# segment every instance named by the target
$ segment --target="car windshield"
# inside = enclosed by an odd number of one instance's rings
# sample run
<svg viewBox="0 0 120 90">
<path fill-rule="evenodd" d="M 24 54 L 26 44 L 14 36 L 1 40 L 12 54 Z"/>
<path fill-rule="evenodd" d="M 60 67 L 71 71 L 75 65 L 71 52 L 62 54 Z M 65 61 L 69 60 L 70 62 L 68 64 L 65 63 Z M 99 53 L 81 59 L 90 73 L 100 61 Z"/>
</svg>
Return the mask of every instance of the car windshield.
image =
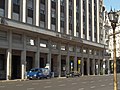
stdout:
<svg viewBox="0 0 120 90">
<path fill-rule="evenodd" d="M 29 71 L 33 72 L 42 72 L 42 70 L 38 69 L 33 69 Z"/>
</svg>

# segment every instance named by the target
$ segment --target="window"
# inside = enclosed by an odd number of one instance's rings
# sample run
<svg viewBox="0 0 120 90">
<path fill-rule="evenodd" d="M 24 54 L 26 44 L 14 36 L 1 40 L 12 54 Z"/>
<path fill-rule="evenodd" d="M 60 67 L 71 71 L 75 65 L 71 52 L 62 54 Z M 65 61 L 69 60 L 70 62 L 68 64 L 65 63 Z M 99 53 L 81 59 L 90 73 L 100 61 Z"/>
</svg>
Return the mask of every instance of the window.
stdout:
<svg viewBox="0 0 120 90">
<path fill-rule="evenodd" d="M 47 48 L 48 44 L 48 41 L 43 39 L 41 39 L 40 42 L 40 47 Z"/>
<path fill-rule="evenodd" d="M 61 45 L 61 50 L 65 51 L 66 50 L 65 45 Z"/>
<path fill-rule="evenodd" d="M 20 0 L 13 0 L 13 8 L 12 19 L 17 20 L 18 21 L 20 17 L 19 18 L 20 14 Z"/>
<path fill-rule="evenodd" d="M 45 0 L 40 0 L 41 3 L 45 5 Z"/>
<path fill-rule="evenodd" d="M 52 42 L 52 45 L 51 45 L 53 49 L 57 49 L 57 43 L 56 42 Z"/>
<path fill-rule="evenodd" d="M 0 7 L 1 9 L 5 9 L 5 0 L 0 0 Z"/>
<path fill-rule="evenodd" d="M 57 25 L 56 24 L 56 18 L 51 18 L 51 24 Z"/>
<path fill-rule="evenodd" d="M 13 4 L 20 5 L 20 0 L 13 0 Z"/>
<path fill-rule="evenodd" d="M 64 21 L 61 21 L 60 25 L 61 23 L 61 27 L 65 28 L 64 27 Z"/>
<path fill-rule="evenodd" d="M 33 0 L 27 0 L 27 22 L 28 24 L 32 24 L 33 22 Z"/>
<path fill-rule="evenodd" d="M 28 35 L 27 40 L 27 45 L 35 46 L 36 44 L 35 40 L 37 40 L 33 37 L 29 37 Z"/>
<path fill-rule="evenodd" d="M 45 14 L 40 14 L 40 21 L 44 21 L 45 23 Z"/>
</svg>

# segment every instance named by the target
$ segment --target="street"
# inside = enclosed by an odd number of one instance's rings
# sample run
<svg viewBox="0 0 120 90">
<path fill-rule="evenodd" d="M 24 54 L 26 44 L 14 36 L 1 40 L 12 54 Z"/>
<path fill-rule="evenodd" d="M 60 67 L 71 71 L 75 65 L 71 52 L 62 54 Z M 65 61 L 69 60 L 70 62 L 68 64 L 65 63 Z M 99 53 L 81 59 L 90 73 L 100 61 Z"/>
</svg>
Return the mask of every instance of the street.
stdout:
<svg viewBox="0 0 120 90">
<path fill-rule="evenodd" d="M 12 81 L 0 82 L 0 90 L 113 90 L 113 75 L 108 75 L 110 76 L 85 76 L 70 78 L 54 78 L 50 79 L 36 80 L 19 81 Z M 118 90 L 120 90 L 120 85 L 119 81 L 120 79 L 120 75 L 117 76 L 118 84 Z"/>
</svg>

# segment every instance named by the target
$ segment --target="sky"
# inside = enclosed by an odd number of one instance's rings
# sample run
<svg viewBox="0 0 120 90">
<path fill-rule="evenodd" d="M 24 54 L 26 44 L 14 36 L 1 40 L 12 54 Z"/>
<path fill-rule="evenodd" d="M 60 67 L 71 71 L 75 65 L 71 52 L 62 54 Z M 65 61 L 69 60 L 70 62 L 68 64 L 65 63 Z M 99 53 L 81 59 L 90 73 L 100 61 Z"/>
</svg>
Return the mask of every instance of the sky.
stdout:
<svg viewBox="0 0 120 90">
<path fill-rule="evenodd" d="M 102 0 L 104 1 L 104 5 L 107 11 L 110 11 L 111 10 L 111 6 L 113 10 L 115 9 L 116 10 L 120 10 L 120 0 Z"/>
</svg>

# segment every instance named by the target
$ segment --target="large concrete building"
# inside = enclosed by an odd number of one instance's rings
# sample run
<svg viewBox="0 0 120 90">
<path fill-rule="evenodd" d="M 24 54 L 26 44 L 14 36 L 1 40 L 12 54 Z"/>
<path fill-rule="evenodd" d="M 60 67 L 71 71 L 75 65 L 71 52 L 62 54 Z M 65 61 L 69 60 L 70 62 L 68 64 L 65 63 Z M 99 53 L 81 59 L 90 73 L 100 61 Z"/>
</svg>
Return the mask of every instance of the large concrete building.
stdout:
<svg viewBox="0 0 120 90">
<path fill-rule="evenodd" d="M 104 52 L 104 46 L 102 43 L 102 35 L 103 33 L 101 28 L 102 24 L 101 18 L 102 16 L 102 6 L 103 0 L 0 0 L 0 79 L 25 79 L 25 73 L 32 68 L 37 67 L 47 67 L 53 72 L 55 76 L 65 76 L 65 72 L 75 71 L 79 71 L 83 75 L 99 75 L 102 70 L 103 66 Z"/>
</svg>

